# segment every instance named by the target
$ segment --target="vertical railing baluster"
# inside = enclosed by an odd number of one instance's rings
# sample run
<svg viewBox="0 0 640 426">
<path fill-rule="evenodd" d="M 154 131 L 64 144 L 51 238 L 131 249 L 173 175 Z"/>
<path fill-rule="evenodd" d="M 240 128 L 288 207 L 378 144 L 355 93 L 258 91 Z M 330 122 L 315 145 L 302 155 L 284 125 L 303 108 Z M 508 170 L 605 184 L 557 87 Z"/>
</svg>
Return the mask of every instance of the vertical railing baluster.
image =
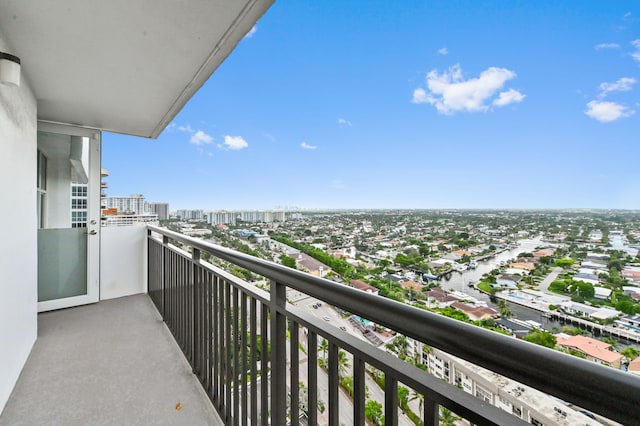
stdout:
<svg viewBox="0 0 640 426">
<path fill-rule="evenodd" d="M 339 425 L 339 403 L 338 399 L 339 385 L 338 352 L 338 346 L 330 339 L 328 350 L 328 361 L 327 370 L 329 387 L 328 392 L 328 400 L 329 426 Z"/>
<path fill-rule="evenodd" d="M 261 411 L 260 416 L 262 425 L 267 426 L 269 423 L 269 378 L 269 361 L 270 357 L 269 350 L 269 338 L 268 334 L 269 316 L 268 306 L 262 302 L 261 307 L 261 380 L 260 384 L 261 396 Z"/>
<path fill-rule="evenodd" d="M 161 295 L 162 307 L 161 314 L 164 321 L 166 314 L 166 290 L 167 286 L 166 277 L 167 273 L 166 270 L 168 266 L 167 258 L 168 242 L 168 237 L 163 235 L 162 238 L 162 254 L 161 252 L 162 260 L 161 287 Z"/>
<path fill-rule="evenodd" d="M 290 390 L 290 408 L 291 426 L 299 426 L 299 346 L 299 328 L 298 323 L 293 320 L 289 321 L 290 343 L 290 382 L 289 386 Z"/>
<path fill-rule="evenodd" d="M 354 394 L 353 398 L 354 408 L 354 425 L 365 425 L 365 401 L 366 397 L 365 392 L 365 362 L 354 354 L 353 361 L 353 384 Z"/>
<path fill-rule="evenodd" d="M 271 280 L 270 288 L 271 336 L 271 352 L 270 356 L 271 364 L 271 425 L 286 424 L 287 398 L 286 373 L 286 317 L 283 311 L 286 309 L 286 287 L 274 280 Z"/>
<path fill-rule="evenodd" d="M 425 395 L 423 403 L 423 422 L 425 426 L 435 426 L 439 425 L 439 406 L 434 401 L 426 399 Z"/>
<path fill-rule="evenodd" d="M 242 359 L 241 368 L 241 385 L 242 393 L 241 397 L 242 425 L 247 426 L 248 414 L 248 393 L 247 388 L 249 385 L 247 370 L 248 372 L 247 358 L 248 354 L 247 349 L 248 342 L 247 323 L 247 294 L 243 291 L 241 294 L 241 341 L 242 349 L 240 355 Z"/>
<path fill-rule="evenodd" d="M 213 279 L 212 273 L 208 272 L 206 274 L 206 282 L 204 286 L 204 303 L 205 325 L 204 329 L 206 334 L 205 344 L 206 362 L 204 363 L 206 370 L 206 391 L 213 403 L 213 370 L 214 366 L 213 361 L 213 336 L 214 328 L 212 323 L 213 309 L 212 291 Z"/>
<path fill-rule="evenodd" d="M 397 380 L 393 377 L 387 372 L 385 372 L 385 383 L 384 387 L 385 393 L 385 424 L 397 424 L 398 414 L 398 385 Z"/>
<path fill-rule="evenodd" d="M 240 312 L 238 288 L 234 286 L 233 289 L 233 358 L 233 379 L 231 383 L 233 386 L 233 422 L 234 426 L 238 426 L 240 418 L 240 367 L 241 346 L 242 340 L 239 330 L 240 318 L 241 314 Z"/>
<path fill-rule="evenodd" d="M 232 415 L 232 409 L 231 405 L 232 401 L 232 355 L 233 345 L 231 333 L 232 327 L 232 322 L 231 287 L 229 282 L 225 280 L 224 286 L 225 294 L 225 300 L 224 304 L 225 318 L 225 379 L 223 385 L 225 387 L 224 416 L 224 420 L 228 425 Z"/>
<path fill-rule="evenodd" d="M 257 361 L 258 363 L 257 354 L 258 350 L 257 339 L 257 300 L 253 298 L 250 298 L 250 342 L 251 352 L 250 350 L 251 359 L 250 364 L 251 368 L 250 377 L 251 375 L 250 396 L 251 403 L 250 411 L 251 426 L 257 425 L 258 411 L 258 382 Z"/>
<path fill-rule="evenodd" d="M 200 299 L 198 292 L 199 287 L 200 256 L 201 254 L 199 249 L 193 247 L 192 254 L 192 283 L 191 290 L 192 296 L 190 302 L 192 306 L 191 318 L 192 338 L 191 336 L 192 369 L 195 375 L 199 375 L 200 371 L 199 365 L 200 361 L 199 350 L 200 352 L 201 330 L 201 325 L 199 322 L 200 318 L 198 316 L 200 311 L 198 307 Z"/>
<path fill-rule="evenodd" d="M 317 426 L 318 384 L 317 385 L 318 356 L 318 344 L 317 335 L 314 331 L 308 330 L 308 380 L 307 391 L 308 399 L 307 403 L 308 413 L 308 422 L 309 426 Z"/>
</svg>

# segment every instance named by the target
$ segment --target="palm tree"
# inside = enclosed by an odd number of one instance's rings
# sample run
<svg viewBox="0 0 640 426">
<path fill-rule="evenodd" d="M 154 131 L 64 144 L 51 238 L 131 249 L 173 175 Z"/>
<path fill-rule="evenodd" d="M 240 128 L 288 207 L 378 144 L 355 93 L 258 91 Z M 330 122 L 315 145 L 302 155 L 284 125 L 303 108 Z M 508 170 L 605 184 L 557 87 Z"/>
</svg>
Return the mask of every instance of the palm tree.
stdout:
<svg viewBox="0 0 640 426">
<path fill-rule="evenodd" d="M 439 416 L 440 426 L 456 426 L 456 422 L 462 418 L 458 416 L 445 407 L 441 407 Z"/>
<path fill-rule="evenodd" d="M 508 318 L 512 316 L 512 312 L 510 308 L 504 299 L 500 299 L 498 305 L 499 310 L 501 318 Z"/>
<path fill-rule="evenodd" d="M 340 377 L 344 377 L 347 373 L 350 366 L 349 358 L 348 357 L 346 352 L 342 350 L 341 349 L 338 353 L 338 370 Z"/>
<path fill-rule="evenodd" d="M 416 400 L 418 401 L 419 409 L 420 416 L 422 416 L 424 404 L 424 395 L 412 389 L 411 391 L 411 395 L 409 399 L 409 402 Z"/>
<path fill-rule="evenodd" d="M 319 349 L 322 355 L 322 358 L 321 358 L 326 365 L 326 359 L 328 351 L 328 343 L 327 339 L 322 338 L 320 341 L 319 345 Z"/>
</svg>

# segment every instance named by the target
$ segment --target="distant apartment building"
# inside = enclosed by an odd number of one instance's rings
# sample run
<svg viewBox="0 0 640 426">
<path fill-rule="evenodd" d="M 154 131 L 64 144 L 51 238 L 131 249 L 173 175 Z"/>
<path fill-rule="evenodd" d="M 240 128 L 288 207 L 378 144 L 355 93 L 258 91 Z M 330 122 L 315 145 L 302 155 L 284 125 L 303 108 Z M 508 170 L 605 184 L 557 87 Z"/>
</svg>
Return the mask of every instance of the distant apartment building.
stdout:
<svg viewBox="0 0 640 426">
<path fill-rule="evenodd" d="M 177 210 L 176 214 L 180 219 L 185 220 L 203 220 L 204 218 L 204 214 L 203 210 L 194 210 L 180 209 L 182 210 Z"/>
<path fill-rule="evenodd" d="M 213 211 L 207 213 L 207 222 L 212 225 L 226 224 L 227 225 L 234 225 L 239 221 L 253 223 L 261 223 L 284 222 L 286 219 L 285 211 L 256 211 L 252 210 L 250 211 Z"/>
<path fill-rule="evenodd" d="M 101 226 L 105 227 L 122 226 L 127 226 L 139 224 L 147 224 L 158 225 L 158 214 L 150 213 L 148 209 L 148 203 L 146 203 L 143 194 L 134 194 L 129 197 L 102 197 L 101 206 Z"/>
<path fill-rule="evenodd" d="M 155 202 L 148 204 L 148 212 L 156 214 L 158 216 L 158 220 L 169 220 L 169 203 L 163 203 Z"/>
<path fill-rule="evenodd" d="M 235 225 L 237 217 L 237 212 L 223 211 L 213 211 L 207 213 L 207 223 L 211 225 Z"/>
<path fill-rule="evenodd" d="M 140 225 L 144 225 L 148 224 L 153 225 L 158 225 L 158 215 L 150 213 L 140 214 L 108 214 L 115 211 L 115 209 L 108 210 L 104 210 L 101 219 L 101 226 L 106 227 Z"/>
<path fill-rule="evenodd" d="M 145 199 L 143 195 L 139 194 L 133 194 L 128 197 L 104 197 L 102 203 L 104 209 L 111 209 L 115 208 L 118 212 L 130 214 L 143 214 L 147 212 L 145 208 Z"/>
</svg>

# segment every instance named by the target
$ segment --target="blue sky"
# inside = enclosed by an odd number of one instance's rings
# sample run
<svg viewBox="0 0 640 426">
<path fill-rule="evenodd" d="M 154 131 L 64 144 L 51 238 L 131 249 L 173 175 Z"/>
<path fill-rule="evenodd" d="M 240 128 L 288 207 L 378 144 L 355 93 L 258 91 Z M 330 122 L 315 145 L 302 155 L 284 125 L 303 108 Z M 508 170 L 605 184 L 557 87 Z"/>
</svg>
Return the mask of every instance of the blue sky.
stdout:
<svg viewBox="0 0 640 426">
<path fill-rule="evenodd" d="M 366 1 L 277 1 L 156 141 L 104 133 L 103 138 L 103 166 L 110 170 L 108 195 L 144 194 L 148 201 L 169 201 L 171 209 L 269 209 L 282 206 L 312 208 L 640 208 L 640 3 L 636 1 Z"/>
</svg>

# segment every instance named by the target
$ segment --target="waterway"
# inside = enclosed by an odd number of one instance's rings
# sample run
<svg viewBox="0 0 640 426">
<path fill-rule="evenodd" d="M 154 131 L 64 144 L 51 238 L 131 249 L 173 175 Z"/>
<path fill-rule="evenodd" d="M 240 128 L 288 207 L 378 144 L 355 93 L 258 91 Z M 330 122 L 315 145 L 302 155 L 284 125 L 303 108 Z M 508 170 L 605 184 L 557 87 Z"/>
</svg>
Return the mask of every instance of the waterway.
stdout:
<svg viewBox="0 0 640 426">
<path fill-rule="evenodd" d="M 461 273 L 457 272 L 453 272 L 445 278 L 441 279 L 441 287 L 446 290 L 454 290 L 464 292 L 474 297 L 479 300 L 485 301 L 489 306 L 497 310 L 497 303 L 492 302 L 488 295 L 468 285 L 470 281 L 476 283 L 480 281 L 483 274 L 487 273 L 498 267 L 503 262 L 507 263 L 515 259 L 520 253 L 527 252 L 534 252 L 538 248 L 547 247 L 543 241 L 539 238 L 520 240 L 515 248 L 503 252 L 485 261 L 479 262 L 477 268 L 472 270 L 467 270 Z M 542 312 L 519 305 L 508 302 L 507 303 L 510 308 L 514 318 L 524 321 L 534 321 L 541 324 L 542 328 L 548 331 L 556 332 L 566 325 L 572 326 L 567 324 L 544 317 Z M 621 345 L 619 349 L 629 346 L 640 348 L 640 345 L 629 342 L 623 339 L 618 339 Z"/>
</svg>

